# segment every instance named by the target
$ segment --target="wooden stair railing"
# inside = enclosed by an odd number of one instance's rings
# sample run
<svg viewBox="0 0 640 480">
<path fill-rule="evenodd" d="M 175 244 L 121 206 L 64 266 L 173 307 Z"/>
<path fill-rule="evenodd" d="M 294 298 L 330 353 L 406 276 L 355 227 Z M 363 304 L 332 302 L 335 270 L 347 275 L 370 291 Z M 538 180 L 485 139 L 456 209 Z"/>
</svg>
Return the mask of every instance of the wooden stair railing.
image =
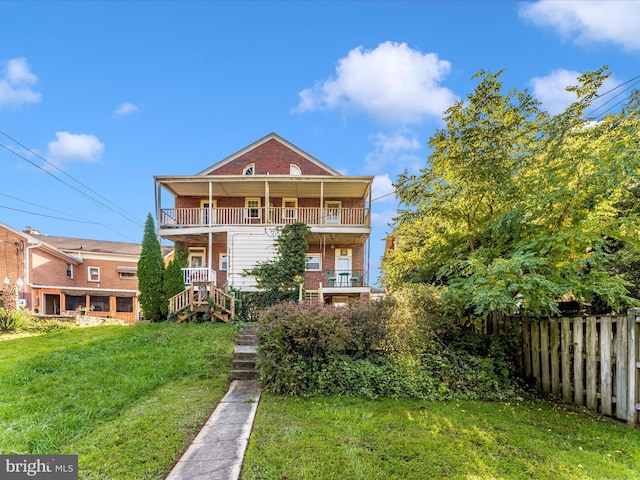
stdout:
<svg viewBox="0 0 640 480">
<path fill-rule="evenodd" d="M 230 322 L 235 315 L 235 298 L 222 290 L 215 287 L 213 282 L 194 282 L 188 288 L 169 299 L 169 313 L 177 315 L 180 322 L 186 320 L 192 315 L 198 312 L 205 312 L 210 306 L 209 299 L 212 300 L 213 307 L 211 313 L 213 316 L 225 322 Z M 184 313 L 188 310 L 189 314 Z"/>
</svg>

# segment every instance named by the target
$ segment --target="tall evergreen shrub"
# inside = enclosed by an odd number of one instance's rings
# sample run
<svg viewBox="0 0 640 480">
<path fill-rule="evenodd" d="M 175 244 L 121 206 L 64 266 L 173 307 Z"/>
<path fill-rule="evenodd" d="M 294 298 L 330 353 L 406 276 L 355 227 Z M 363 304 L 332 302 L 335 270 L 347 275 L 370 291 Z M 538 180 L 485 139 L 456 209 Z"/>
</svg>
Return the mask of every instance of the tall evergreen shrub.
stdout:
<svg viewBox="0 0 640 480">
<path fill-rule="evenodd" d="M 138 299 L 145 319 L 155 321 L 159 321 L 164 319 L 163 311 L 167 312 L 167 299 L 163 291 L 164 265 L 160 243 L 156 235 L 154 222 L 151 214 L 148 214 L 145 225 L 142 247 L 137 269 L 139 294 Z"/>
</svg>

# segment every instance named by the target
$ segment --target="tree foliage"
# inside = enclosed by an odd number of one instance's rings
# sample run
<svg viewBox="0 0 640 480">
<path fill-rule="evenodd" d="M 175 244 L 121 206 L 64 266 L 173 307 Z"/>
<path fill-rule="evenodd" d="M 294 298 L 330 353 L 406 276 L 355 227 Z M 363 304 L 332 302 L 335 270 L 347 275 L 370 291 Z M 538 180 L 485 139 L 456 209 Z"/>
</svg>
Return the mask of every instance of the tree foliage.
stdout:
<svg viewBox="0 0 640 480">
<path fill-rule="evenodd" d="M 596 120 L 587 114 L 607 74 L 604 68 L 581 76 L 577 86 L 567 88 L 576 94 L 576 101 L 560 114 L 551 117 L 527 91 L 503 91 L 499 73 L 479 72 L 477 86 L 465 102 L 459 101 L 445 112 L 446 127 L 436 131 L 428 143 L 432 150 L 428 165 L 418 175 L 400 174 L 395 187 L 406 209 L 400 213 L 394 233 L 398 247 L 383 260 L 383 279 L 391 289 L 406 283 L 433 283 L 456 314 L 486 315 L 492 312 L 542 314 L 557 313 L 557 302 L 563 295 L 615 309 L 634 302 L 629 293 L 635 279 L 625 262 L 638 257 L 640 245 L 638 214 L 640 151 L 638 93 L 632 94 L 622 109 Z"/>
<path fill-rule="evenodd" d="M 307 237 L 310 232 L 309 226 L 301 222 L 286 225 L 278 230 L 278 235 L 275 241 L 276 257 L 272 260 L 260 263 L 245 273 L 255 277 L 258 288 L 276 294 L 284 294 L 293 290 L 303 281 L 306 262 L 306 252 L 308 248 Z"/>
<path fill-rule="evenodd" d="M 185 283 L 182 269 L 186 266 L 187 261 L 187 257 L 184 251 L 176 248 L 172 259 L 167 266 L 164 272 L 163 279 L 163 291 L 164 297 L 167 301 L 163 305 L 163 316 L 166 316 L 168 313 L 168 299 L 181 292 L 185 289 Z"/>
<path fill-rule="evenodd" d="M 145 319 L 156 321 L 163 319 L 163 312 L 167 311 L 166 303 L 167 299 L 163 292 L 164 263 L 160 244 L 155 232 L 155 226 L 151 214 L 148 214 L 145 225 L 140 257 L 137 268 L 139 294 L 138 299 Z"/>
</svg>

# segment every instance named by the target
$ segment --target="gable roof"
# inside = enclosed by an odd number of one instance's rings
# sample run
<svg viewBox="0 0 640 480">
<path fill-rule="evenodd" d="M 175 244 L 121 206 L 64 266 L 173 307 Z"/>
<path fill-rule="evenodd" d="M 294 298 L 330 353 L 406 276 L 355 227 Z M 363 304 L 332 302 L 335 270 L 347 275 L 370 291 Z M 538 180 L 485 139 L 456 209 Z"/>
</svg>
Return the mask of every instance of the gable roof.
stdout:
<svg viewBox="0 0 640 480">
<path fill-rule="evenodd" d="M 32 235 L 32 236 L 62 251 L 69 252 L 104 253 L 111 254 L 140 256 L 141 244 L 110 241 L 86 239 L 44 235 Z"/>
<path fill-rule="evenodd" d="M 274 133 L 271 133 L 235 153 L 216 163 L 195 175 L 208 175 L 212 172 L 253 150 L 258 147 L 272 140 L 275 140 L 325 171 L 332 175 L 341 176 L 342 174 L 291 143 Z"/>
</svg>

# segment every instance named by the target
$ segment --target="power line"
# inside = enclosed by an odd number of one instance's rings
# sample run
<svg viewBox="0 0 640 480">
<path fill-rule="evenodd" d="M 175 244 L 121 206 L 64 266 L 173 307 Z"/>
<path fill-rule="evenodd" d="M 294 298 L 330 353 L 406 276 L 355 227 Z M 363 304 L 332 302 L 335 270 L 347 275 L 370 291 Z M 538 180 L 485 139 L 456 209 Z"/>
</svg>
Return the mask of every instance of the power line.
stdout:
<svg viewBox="0 0 640 480">
<path fill-rule="evenodd" d="M 122 225 L 112 225 L 100 223 L 89 220 L 64 212 L 41 205 L 33 202 L 9 195 L 0 193 L 0 197 L 1 196 L 26 204 L 30 205 L 49 211 L 70 217 L 69 221 L 73 221 L 70 219 L 76 219 L 80 223 L 86 223 L 99 225 L 107 227 L 112 226 L 112 227 L 131 228 L 130 226 Z"/>
<path fill-rule="evenodd" d="M 391 195 L 395 195 L 396 193 L 395 189 L 394 191 L 388 193 L 371 200 L 371 202 L 373 202 L 389 196 Z"/>
<path fill-rule="evenodd" d="M 93 194 L 102 199 L 120 211 L 120 213 L 104 203 L 99 201 L 82 191 L 59 178 L 25 157 L 19 154 L 12 149 L 2 144 L 0 146 L 44 172 L 60 182 L 76 191 L 94 203 L 115 213 L 127 220 L 140 226 L 144 225 L 120 207 L 85 184 L 72 176 L 56 165 L 46 159 L 0 129 L 0 134 L 14 142 L 30 153 L 78 184 Z"/>
<path fill-rule="evenodd" d="M 136 240 L 123 234 L 119 231 L 111 228 L 106 225 L 96 222 L 89 221 L 83 220 L 72 219 L 51 215 L 43 214 L 26 210 L 10 207 L 4 205 L 0 205 L 0 209 L 1 208 L 37 216 L 55 219 L 65 221 L 79 223 L 96 225 L 101 226 L 115 233 L 136 243 L 138 243 Z"/>
</svg>

